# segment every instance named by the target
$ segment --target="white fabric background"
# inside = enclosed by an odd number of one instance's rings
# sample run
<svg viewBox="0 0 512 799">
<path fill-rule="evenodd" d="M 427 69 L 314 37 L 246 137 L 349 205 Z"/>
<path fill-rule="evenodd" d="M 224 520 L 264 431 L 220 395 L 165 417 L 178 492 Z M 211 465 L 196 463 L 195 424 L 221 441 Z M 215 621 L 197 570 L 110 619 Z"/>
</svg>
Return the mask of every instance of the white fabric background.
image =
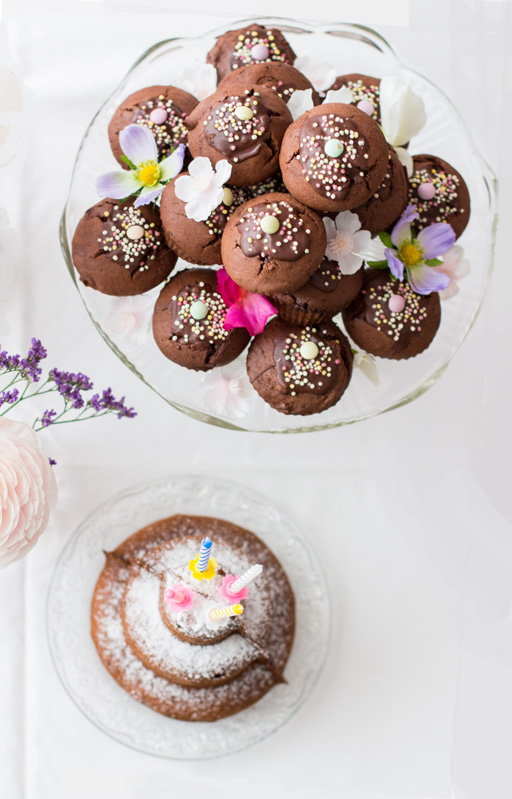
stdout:
<svg viewBox="0 0 512 799">
<path fill-rule="evenodd" d="M 0 573 L 0 796 L 4 799 L 165 799 L 172 796 L 319 797 L 339 796 L 343 799 L 424 798 L 510 799 L 512 788 L 508 749 L 512 730 L 512 682 L 510 446 L 511 280 L 507 215 L 512 209 L 510 185 L 511 64 L 508 39 L 512 33 L 509 4 L 463 0 L 387 4 L 384 20 L 380 3 L 356 10 L 362 23 L 374 22 L 404 57 L 447 91 L 472 129 L 479 146 L 501 179 L 501 223 L 493 278 L 479 321 L 439 384 L 411 406 L 345 429 L 300 436 L 245 435 L 208 427 L 175 413 L 125 369 L 96 333 L 65 268 L 56 233 L 76 151 L 87 122 L 139 54 L 156 40 L 215 27 L 221 20 L 197 3 L 196 14 L 165 13 L 163 0 L 130 10 L 128 2 L 97 3 L 78 0 L 42 4 L 4 0 L 2 57 L 23 83 L 31 137 L 22 171 L 12 170 L 0 185 L 0 206 L 6 207 L 19 236 L 16 295 L 9 313 L 12 331 L 2 342 L 12 350 L 25 350 L 32 336 L 40 336 L 50 352 L 50 364 L 92 375 L 98 387 L 110 385 L 139 409 L 134 421 L 108 419 L 44 432 L 44 448 L 58 461 L 59 505 L 43 538 L 27 559 Z M 301 711 L 273 737 L 246 752 L 216 761 L 186 764 L 159 760 L 129 750 L 102 734 L 77 710 L 59 683 L 50 660 L 44 624 L 46 594 L 54 563 L 66 540 L 87 513 L 116 492 L 136 482 L 171 473 L 193 472 L 223 476 L 256 488 L 300 523 L 327 569 L 335 546 L 340 566 L 327 572 L 333 602 L 333 631 L 329 657 L 319 684 Z M 356 19 L 355 7 L 337 6 L 336 15 L 327 2 L 314 4 L 317 16 Z M 295 14 L 312 17 L 304 3 L 294 3 Z M 232 19 L 248 12 L 223 4 Z"/>
</svg>

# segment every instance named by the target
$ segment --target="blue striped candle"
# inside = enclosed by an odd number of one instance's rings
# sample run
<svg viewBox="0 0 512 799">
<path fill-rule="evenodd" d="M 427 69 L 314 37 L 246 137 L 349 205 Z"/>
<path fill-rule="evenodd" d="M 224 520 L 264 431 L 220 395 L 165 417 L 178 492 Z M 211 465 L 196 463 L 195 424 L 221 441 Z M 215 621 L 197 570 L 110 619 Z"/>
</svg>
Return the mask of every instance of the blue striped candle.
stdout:
<svg viewBox="0 0 512 799">
<path fill-rule="evenodd" d="M 212 543 L 211 539 L 208 537 L 206 537 L 202 540 L 198 558 L 197 568 L 199 572 L 205 572 L 208 568 Z"/>
</svg>

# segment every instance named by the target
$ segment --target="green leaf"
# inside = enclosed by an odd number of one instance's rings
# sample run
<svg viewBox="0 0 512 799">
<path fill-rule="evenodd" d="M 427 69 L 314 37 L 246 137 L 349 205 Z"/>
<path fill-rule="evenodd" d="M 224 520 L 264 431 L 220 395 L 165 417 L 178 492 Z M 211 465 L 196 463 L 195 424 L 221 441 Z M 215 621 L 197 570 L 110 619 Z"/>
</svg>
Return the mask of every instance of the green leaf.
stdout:
<svg viewBox="0 0 512 799">
<path fill-rule="evenodd" d="M 429 259 L 424 262 L 429 266 L 436 266 L 442 264 L 443 262 L 442 260 L 437 258 L 432 258 L 434 259 Z"/>
<path fill-rule="evenodd" d="M 136 165 L 125 155 L 122 155 L 121 158 L 129 167 L 130 169 L 134 170 L 136 169 Z"/>
<path fill-rule="evenodd" d="M 385 246 L 389 248 L 393 248 L 394 246 L 392 242 L 390 234 L 384 231 L 383 231 L 378 234 L 381 241 Z"/>
<path fill-rule="evenodd" d="M 368 261 L 367 263 L 370 267 L 378 269 L 383 269 L 388 267 L 388 263 L 387 260 L 382 260 L 380 261 Z"/>
</svg>

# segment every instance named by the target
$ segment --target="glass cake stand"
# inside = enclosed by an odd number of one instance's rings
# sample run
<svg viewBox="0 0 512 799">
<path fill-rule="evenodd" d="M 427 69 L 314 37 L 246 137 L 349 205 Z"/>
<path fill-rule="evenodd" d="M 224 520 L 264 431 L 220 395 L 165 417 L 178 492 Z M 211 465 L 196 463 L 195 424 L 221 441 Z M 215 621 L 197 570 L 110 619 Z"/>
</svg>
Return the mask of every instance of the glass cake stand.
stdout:
<svg viewBox="0 0 512 799">
<path fill-rule="evenodd" d="M 330 607 L 327 587 L 318 561 L 294 523 L 266 499 L 238 485 L 202 476 L 175 476 L 129 489 L 103 504 L 84 520 L 67 543 L 57 563 L 49 591 L 47 606 L 47 631 L 53 662 L 63 685 L 79 709 L 98 727 L 116 740 L 142 752 L 166 758 L 189 760 L 212 758 L 236 752 L 258 742 L 279 728 L 298 710 L 313 688 L 326 658 L 330 626 Z M 90 606 L 94 588 L 105 561 L 103 552 L 115 549 L 123 540 L 143 526 L 176 513 L 206 515 L 221 518 L 251 530 L 258 535 L 279 559 L 290 580 L 296 599 L 296 627 L 294 644 L 285 671 L 286 684 L 277 684 L 257 703 L 233 716 L 210 723 L 179 721 L 165 717 L 136 701 L 117 684 L 102 664 L 90 635 Z"/>
<path fill-rule="evenodd" d="M 194 39 L 170 39 L 155 45 L 139 58 L 113 94 L 103 104 L 86 131 L 76 159 L 69 195 L 61 223 L 61 243 L 67 266 L 93 322 L 105 341 L 128 367 L 171 406 L 201 421 L 236 430 L 288 433 L 318 430 L 353 423 L 411 402 L 436 383 L 469 332 L 479 312 L 492 266 L 497 217 L 497 180 L 476 149 L 472 137 L 452 103 L 439 88 L 403 62 L 380 33 L 360 25 L 333 23 L 307 23 L 277 18 L 254 18 L 234 22 Z M 466 180 L 471 198 L 471 220 L 460 240 L 472 269 L 461 283 L 458 295 L 442 304 L 442 325 L 431 346 L 422 354 L 405 362 L 376 359 L 379 381 L 377 386 L 357 367 L 347 392 L 334 407 L 313 416 L 297 417 L 281 414 L 268 406 L 251 387 L 245 371 L 245 353 L 223 370 L 215 369 L 206 374 L 192 372 L 167 360 L 156 346 L 150 331 L 152 309 L 160 288 L 128 303 L 125 298 L 110 298 L 80 284 L 72 264 L 70 244 L 77 224 L 83 213 L 99 199 L 95 191 L 95 177 L 116 167 L 108 142 L 107 127 L 114 110 L 127 95 L 144 86 L 170 83 L 184 87 L 183 71 L 200 67 L 218 35 L 254 20 L 281 29 L 298 55 L 334 65 L 337 74 L 358 72 L 378 76 L 400 73 L 423 99 L 427 113 L 426 127 L 410 142 L 410 153 L 433 153 L 453 164 Z M 138 335 L 122 333 L 111 322 L 119 308 L 136 313 L 139 321 Z M 179 259 L 178 270 L 189 265 Z M 342 327 L 341 316 L 334 319 Z"/>
</svg>

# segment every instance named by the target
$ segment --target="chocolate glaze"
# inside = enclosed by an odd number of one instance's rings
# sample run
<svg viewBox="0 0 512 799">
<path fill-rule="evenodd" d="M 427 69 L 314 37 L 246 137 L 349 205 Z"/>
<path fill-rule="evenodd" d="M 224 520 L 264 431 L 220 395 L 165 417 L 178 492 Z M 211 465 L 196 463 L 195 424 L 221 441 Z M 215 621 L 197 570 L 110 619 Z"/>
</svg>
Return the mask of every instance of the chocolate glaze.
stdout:
<svg viewBox="0 0 512 799">
<path fill-rule="evenodd" d="M 327 293 L 331 293 L 335 291 L 341 279 L 341 273 L 339 265 L 337 262 L 327 258 L 325 258 L 320 266 L 314 274 L 310 278 L 308 282 L 310 285 L 322 292 Z"/>
<path fill-rule="evenodd" d="M 258 256 L 272 258 L 276 257 L 281 261 L 294 261 L 306 254 L 310 246 L 310 238 L 309 229 L 304 227 L 304 219 L 289 203 L 283 201 L 276 203 L 258 203 L 251 206 L 237 225 L 240 235 L 240 247 L 244 255 L 248 257 Z M 260 224 L 261 220 L 268 215 L 273 216 L 279 220 L 280 226 L 279 230 L 273 234 L 264 233 Z"/>
<path fill-rule="evenodd" d="M 361 134 L 358 124 L 352 119 L 330 114 L 319 114 L 306 119 L 301 130 L 299 155 L 303 173 L 311 186 L 317 193 L 331 200 L 343 200 L 353 185 L 366 182 L 365 177 L 368 166 L 368 142 Z M 331 138 L 342 140 L 344 147 L 343 152 L 337 157 L 327 156 L 324 151 L 325 144 Z"/>
<path fill-rule="evenodd" d="M 302 327 L 297 326 L 280 327 L 276 330 L 274 341 L 274 357 L 277 381 L 286 393 L 305 393 L 324 394 L 330 391 L 338 379 L 338 372 L 337 367 L 340 362 L 329 343 L 333 339 L 322 325 Z M 312 341 L 318 346 L 319 352 L 315 359 L 305 360 L 300 354 L 300 346 L 307 341 Z"/>
<path fill-rule="evenodd" d="M 217 104 L 209 116 L 205 128 L 205 133 L 210 137 L 212 146 L 231 160 L 240 162 L 257 155 L 261 148 L 263 142 L 270 138 L 270 113 L 255 92 L 251 91 L 243 95 L 232 95 L 228 99 Z M 250 108 L 254 115 L 251 120 L 240 120 L 236 115 L 235 110 L 241 106 Z"/>
</svg>

